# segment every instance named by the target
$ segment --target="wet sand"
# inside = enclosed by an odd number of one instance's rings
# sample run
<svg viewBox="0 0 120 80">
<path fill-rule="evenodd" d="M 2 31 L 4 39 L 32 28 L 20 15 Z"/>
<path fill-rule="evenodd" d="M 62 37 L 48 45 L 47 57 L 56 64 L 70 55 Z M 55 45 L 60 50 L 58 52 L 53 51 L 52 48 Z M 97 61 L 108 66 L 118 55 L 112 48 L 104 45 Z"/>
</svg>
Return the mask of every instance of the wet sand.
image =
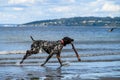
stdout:
<svg viewBox="0 0 120 80">
<path fill-rule="evenodd" d="M 55 63 L 49 63 L 43 67 L 39 64 L 31 65 L 32 64 L 27 65 L 23 64 L 24 65 L 13 64 L 15 65 L 1 65 L 0 68 L 0 80 L 120 80 L 120 61 L 113 61 L 109 62 L 74 62 L 76 63 L 67 62 L 63 63 L 66 64 L 65 66 L 61 67 L 59 67 L 59 64 Z"/>
</svg>

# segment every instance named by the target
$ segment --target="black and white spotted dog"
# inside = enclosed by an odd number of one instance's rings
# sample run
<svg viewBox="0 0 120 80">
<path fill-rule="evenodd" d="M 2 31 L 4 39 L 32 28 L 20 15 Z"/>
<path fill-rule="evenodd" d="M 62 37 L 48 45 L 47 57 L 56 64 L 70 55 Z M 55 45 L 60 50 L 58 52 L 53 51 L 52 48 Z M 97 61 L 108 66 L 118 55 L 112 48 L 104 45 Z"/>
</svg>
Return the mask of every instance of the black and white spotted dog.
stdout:
<svg viewBox="0 0 120 80">
<path fill-rule="evenodd" d="M 39 53 L 39 52 L 41 49 L 45 51 L 45 52 L 49 54 L 49 55 L 46 60 L 41 66 L 44 66 L 53 55 L 56 54 L 56 56 L 61 66 L 62 66 L 62 63 L 60 57 L 61 52 L 62 48 L 68 44 L 71 44 L 74 40 L 68 37 L 64 37 L 62 40 L 54 41 L 50 41 L 38 40 L 34 40 L 32 36 L 31 37 L 31 38 L 33 42 L 31 46 L 31 50 L 27 50 L 26 53 L 23 58 L 21 62 L 19 63 L 22 64 L 25 59 L 29 56 L 33 54 L 35 54 Z"/>
</svg>

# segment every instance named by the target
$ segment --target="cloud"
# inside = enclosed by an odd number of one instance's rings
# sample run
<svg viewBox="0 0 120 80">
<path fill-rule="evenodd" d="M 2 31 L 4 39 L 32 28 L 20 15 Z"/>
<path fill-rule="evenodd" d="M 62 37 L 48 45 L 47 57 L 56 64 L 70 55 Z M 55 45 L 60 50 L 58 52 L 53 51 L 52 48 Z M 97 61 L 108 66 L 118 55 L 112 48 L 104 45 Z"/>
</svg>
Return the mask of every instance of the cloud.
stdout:
<svg viewBox="0 0 120 80">
<path fill-rule="evenodd" d="M 19 4 L 29 6 L 34 6 L 42 4 L 45 4 L 49 1 L 45 0 L 9 0 L 8 3 L 9 4 L 16 5 L 14 4 L 18 4 L 21 5 Z"/>
<path fill-rule="evenodd" d="M 97 1 L 92 1 L 87 3 L 87 5 L 84 4 L 85 11 L 84 9 L 83 12 L 84 14 L 85 12 L 87 17 L 87 15 L 91 16 L 89 15 L 94 16 L 102 16 L 100 17 L 108 16 L 112 17 L 119 16 L 120 14 L 120 4 L 118 4 L 119 2 L 119 0 L 95 0 Z"/>
<path fill-rule="evenodd" d="M 0 12 L 1 10 L 3 14 L 4 13 L 8 12 L 9 13 L 14 12 L 15 13 L 17 11 L 21 11 L 25 10 L 26 7 L 22 6 L 2 6 L 2 9 L 1 7 Z"/>
<path fill-rule="evenodd" d="M 120 14 L 120 1 L 118 0 L 0 0 L 0 23 L 23 23 L 36 20 L 54 19 L 57 18 L 71 17 L 84 16 L 100 16 L 98 17 L 113 16 L 111 17 L 119 16 Z"/>
<path fill-rule="evenodd" d="M 119 6 L 116 2 L 115 4 L 115 1 L 117 2 L 117 0 L 98 0 L 92 2 L 88 5 L 91 5 L 92 8 L 92 6 L 98 10 L 96 11 L 103 11 L 108 12 L 106 11 L 110 12 L 108 11 L 115 12 L 120 11 L 120 4 Z"/>
<path fill-rule="evenodd" d="M 119 11 L 120 13 L 120 5 L 117 5 L 109 3 L 105 3 L 102 8 L 101 10 L 104 11 L 117 12 Z"/>
<path fill-rule="evenodd" d="M 18 7 L 14 7 L 13 10 L 17 11 L 21 11 L 25 9 Z"/>
<path fill-rule="evenodd" d="M 67 12 L 71 11 L 71 8 L 68 6 L 60 6 L 52 8 L 51 7 L 50 11 L 61 12 Z"/>
<path fill-rule="evenodd" d="M 12 4 L 16 4 L 29 3 L 34 3 L 35 0 L 9 0 L 9 2 L 7 3 Z"/>
<path fill-rule="evenodd" d="M 7 13 L 1 13 L 0 11 L 0 19 L 1 17 L 0 22 L 4 22 L 2 21 L 7 22 L 9 21 L 9 19 L 13 20 L 11 19 L 16 19 L 17 17 L 17 16 Z M 2 19 L 2 20 L 1 21 L 1 19 Z"/>
<path fill-rule="evenodd" d="M 61 0 L 61 2 L 73 3 L 77 1 L 75 0 Z"/>
</svg>

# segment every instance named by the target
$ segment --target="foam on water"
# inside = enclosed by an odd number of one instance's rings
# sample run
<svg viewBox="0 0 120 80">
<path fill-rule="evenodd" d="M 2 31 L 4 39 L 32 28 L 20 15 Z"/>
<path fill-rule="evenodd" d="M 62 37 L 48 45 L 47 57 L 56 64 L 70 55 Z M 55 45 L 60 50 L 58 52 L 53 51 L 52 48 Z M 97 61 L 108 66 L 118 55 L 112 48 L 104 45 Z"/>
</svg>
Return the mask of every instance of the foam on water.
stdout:
<svg viewBox="0 0 120 80">
<path fill-rule="evenodd" d="M 21 65 L 19 60 L 18 63 L 17 61 L 15 65 Z"/>
<path fill-rule="evenodd" d="M 12 51 L 0 51 L 0 54 L 23 54 L 27 52 L 23 50 L 14 50 Z"/>
</svg>

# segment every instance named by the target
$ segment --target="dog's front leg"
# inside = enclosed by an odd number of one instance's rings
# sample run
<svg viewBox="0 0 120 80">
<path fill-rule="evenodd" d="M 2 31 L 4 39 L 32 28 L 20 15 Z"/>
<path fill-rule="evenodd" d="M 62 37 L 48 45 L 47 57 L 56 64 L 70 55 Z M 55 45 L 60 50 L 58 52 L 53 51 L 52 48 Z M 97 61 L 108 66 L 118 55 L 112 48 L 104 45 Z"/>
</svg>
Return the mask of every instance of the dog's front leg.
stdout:
<svg viewBox="0 0 120 80">
<path fill-rule="evenodd" d="M 53 55 L 53 53 L 50 53 L 46 60 L 43 64 L 40 65 L 43 66 L 44 66 Z"/>
<path fill-rule="evenodd" d="M 63 66 L 60 58 L 60 54 L 56 54 L 56 56 L 61 66 Z"/>
</svg>

